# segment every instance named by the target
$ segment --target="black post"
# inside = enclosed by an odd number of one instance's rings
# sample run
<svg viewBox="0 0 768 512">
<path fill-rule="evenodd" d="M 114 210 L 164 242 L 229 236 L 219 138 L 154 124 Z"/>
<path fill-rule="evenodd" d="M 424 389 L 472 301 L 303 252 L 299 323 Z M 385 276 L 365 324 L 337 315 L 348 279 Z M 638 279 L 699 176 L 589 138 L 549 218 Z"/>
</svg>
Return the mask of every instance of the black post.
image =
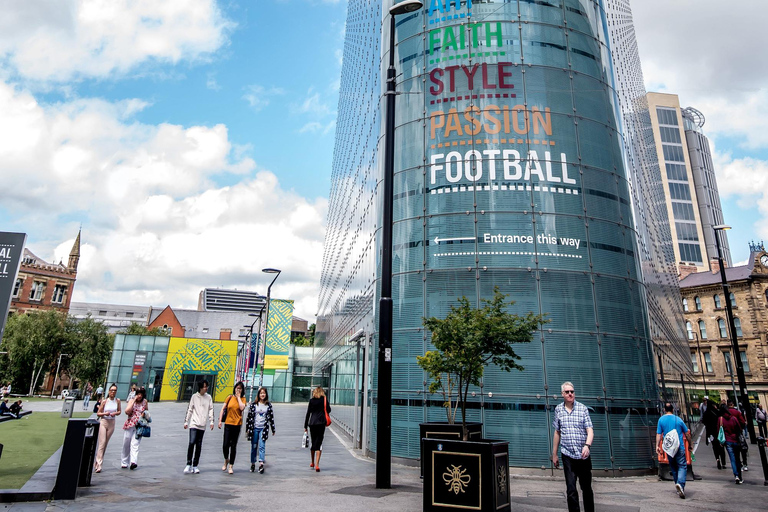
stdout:
<svg viewBox="0 0 768 512">
<path fill-rule="evenodd" d="M 690 422 L 690 414 L 686 391 L 684 383 L 684 376 L 682 372 L 680 373 L 682 392 L 683 396 L 683 400 L 686 414 L 685 413 L 684 419 L 686 422 Z"/>
<path fill-rule="evenodd" d="M 390 12 L 389 65 L 387 70 L 386 97 L 386 131 L 385 135 L 383 188 L 382 244 L 381 294 L 379 308 L 379 330 L 377 417 L 376 488 L 386 489 L 391 488 L 391 406 L 392 384 L 392 313 L 393 309 L 392 298 L 392 250 L 393 228 L 393 192 L 395 109 L 395 16 Z"/>
<path fill-rule="evenodd" d="M 731 337 L 733 356 L 735 366 L 739 385 L 739 391 L 742 405 L 742 409 L 746 417 L 750 441 L 753 444 L 757 443 L 755 430 L 753 422 L 753 416 L 746 387 L 746 381 L 743 366 L 740 355 L 729 290 L 729 286 L 727 282 L 720 244 L 719 237 L 719 233 L 722 229 L 717 229 L 717 225 L 715 228 L 715 236 L 721 279 L 726 305 L 726 310 Z"/>
<path fill-rule="evenodd" d="M 758 437 L 758 447 L 760 455 L 764 476 L 764 486 L 768 486 L 768 461 L 766 455 L 766 439 L 762 437 Z"/>
<path fill-rule="evenodd" d="M 700 368 L 702 373 L 702 377 L 704 388 L 705 395 L 708 396 L 709 394 L 707 388 L 705 376 L 705 368 L 703 358 L 700 347 L 699 339 L 699 335 L 696 333 L 694 333 L 696 337 L 697 347 L 700 364 Z"/>
</svg>

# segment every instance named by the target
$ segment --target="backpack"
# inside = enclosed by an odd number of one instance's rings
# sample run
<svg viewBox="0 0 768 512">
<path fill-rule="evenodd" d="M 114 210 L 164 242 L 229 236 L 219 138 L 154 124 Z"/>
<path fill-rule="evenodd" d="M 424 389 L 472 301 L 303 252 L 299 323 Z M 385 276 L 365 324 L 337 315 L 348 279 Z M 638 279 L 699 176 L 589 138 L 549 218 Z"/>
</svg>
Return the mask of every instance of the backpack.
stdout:
<svg viewBox="0 0 768 512">
<path fill-rule="evenodd" d="M 664 436 L 662 444 L 662 450 L 670 457 L 674 457 L 680 447 L 679 436 L 676 428 L 675 427 Z"/>
</svg>

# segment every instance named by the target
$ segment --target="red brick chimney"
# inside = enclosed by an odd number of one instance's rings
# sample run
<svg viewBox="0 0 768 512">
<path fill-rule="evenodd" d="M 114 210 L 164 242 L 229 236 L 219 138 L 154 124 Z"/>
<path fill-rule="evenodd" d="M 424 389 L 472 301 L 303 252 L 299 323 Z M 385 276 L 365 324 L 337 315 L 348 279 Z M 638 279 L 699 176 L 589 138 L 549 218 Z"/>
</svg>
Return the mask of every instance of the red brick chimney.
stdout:
<svg viewBox="0 0 768 512">
<path fill-rule="evenodd" d="M 693 273 L 697 273 L 698 268 L 694 265 L 690 265 L 681 263 L 679 265 L 679 281 L 681 281 L 689 275 Z"/>
<path fill-rule="evenodd" d="M 220 340 L 231 340 L 231 334 L 232 330 L 223 328 L 220 331 Z"/>
<path fill-rule="evenodd" d="M 712 273 L 713 274 L 719 273 L 720 269 L 719 261 L 718 259 L 714 257 L 710 259 L 710 265 Z M 723 267 L 727 269 L 727 261 L 723 259 Z"/>
</svg>

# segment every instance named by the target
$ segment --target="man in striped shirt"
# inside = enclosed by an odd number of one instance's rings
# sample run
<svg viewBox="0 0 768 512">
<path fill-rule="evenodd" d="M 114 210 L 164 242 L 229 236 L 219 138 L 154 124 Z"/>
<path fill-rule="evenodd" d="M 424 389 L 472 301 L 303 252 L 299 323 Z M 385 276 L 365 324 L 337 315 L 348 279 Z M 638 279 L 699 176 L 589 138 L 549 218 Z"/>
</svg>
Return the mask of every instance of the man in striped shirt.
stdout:
<svg viewBox="0 0 768 512">
<path fill-rule="evenodd" d="M 552 460 L 556 469 L 559 464 L 557 452 L 559 446 L 562 457 L 567 489 L 568 512 L 580 512 L 579 498 L 576 483 L 577 478 L 581 488 L 585 512 L 594 512 L 594 496 L 591 488 L 592 468 L 590 453 L 593 436 L 593 427 L 587 407 L 575 400 L 575 390 L 572 382 L 565 382 L 560 386 L 564 402 L 556 406 L 553 423 L 554 432 Z"/>
</svg>

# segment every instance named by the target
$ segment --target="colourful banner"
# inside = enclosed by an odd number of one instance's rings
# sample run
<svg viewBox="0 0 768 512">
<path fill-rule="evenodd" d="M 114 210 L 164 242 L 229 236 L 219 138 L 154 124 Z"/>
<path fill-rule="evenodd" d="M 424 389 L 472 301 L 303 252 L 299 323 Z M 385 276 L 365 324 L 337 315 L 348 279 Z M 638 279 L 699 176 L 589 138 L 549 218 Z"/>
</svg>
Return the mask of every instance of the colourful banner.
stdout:
<svg viewBox="0 0 768 512">
<path fill-rule="evenodd" d="M 269 317 L 267 322 L 266 345 L 264 364 L 264 369 L 288 369 L 288 358 L 294 306 L 292 300 L 271 299 L 269 306 Z"/>
</svg>

